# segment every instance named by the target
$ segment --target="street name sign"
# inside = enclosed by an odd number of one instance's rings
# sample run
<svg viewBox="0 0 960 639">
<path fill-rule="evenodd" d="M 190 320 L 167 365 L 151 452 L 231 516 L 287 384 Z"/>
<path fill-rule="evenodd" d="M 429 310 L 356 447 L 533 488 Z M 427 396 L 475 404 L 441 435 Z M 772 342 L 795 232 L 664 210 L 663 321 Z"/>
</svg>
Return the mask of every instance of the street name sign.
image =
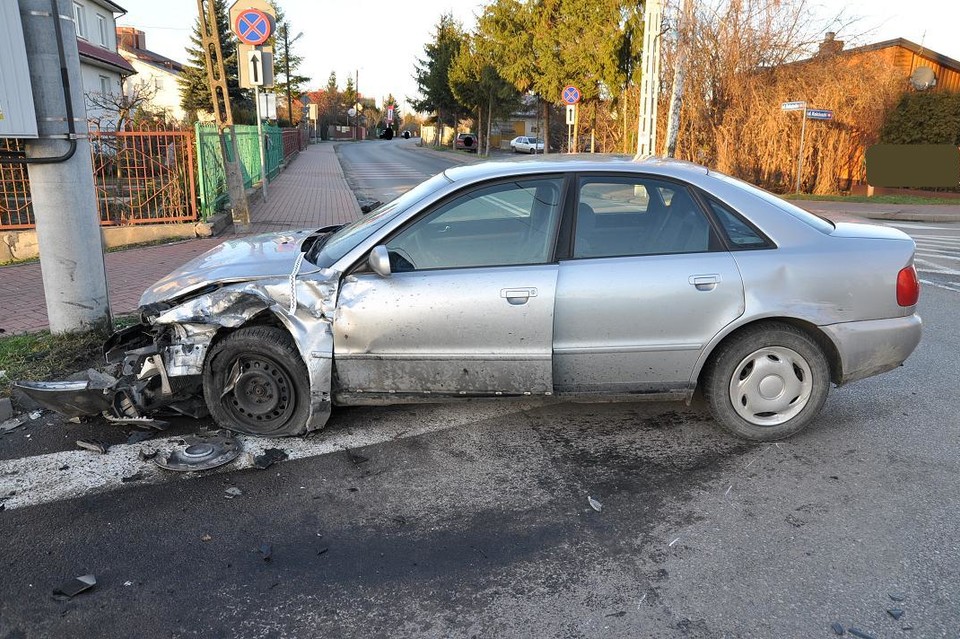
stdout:
<svg viewBox="0 0 960 639">
<path fill-rule="evenodd" d="M 806 103 L 802 101 L 792 101 L 790 102 L 785 102 L 781 104 L 781 110 L 786 111 L 800 110 L 805 108 Z"/>
<path fill-rule="evenodd" d="M 806 109 L 806 116 L 808 119 L 821 120 L 832 120 L 834 117 L 834 113 L 832 110 L 822 109 Z"/>
</svg>

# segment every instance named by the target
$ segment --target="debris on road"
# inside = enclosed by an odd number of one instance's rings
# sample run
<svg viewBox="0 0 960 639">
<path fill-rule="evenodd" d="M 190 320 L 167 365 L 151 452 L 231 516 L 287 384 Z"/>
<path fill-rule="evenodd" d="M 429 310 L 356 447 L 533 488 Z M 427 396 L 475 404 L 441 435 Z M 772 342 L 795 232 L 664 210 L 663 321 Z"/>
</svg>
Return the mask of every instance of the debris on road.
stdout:
<svg viewBox="0 0 960 639">
<path fill-rule="evenodd" d="M 850 634 L 861 639 L 875 639 L 875 636 L 871 635 L 860 629 L 851 627 L 847 630 Z"/>
<path fill-rule="evenodd" d="M 317 556 L 321 556 L 329 551 L 329 547 L 325 547 L 320 549 L 317 551 Z"/>
<path fill-rule="evenodd" d="M 671 547 L 675 545 L 680 539 L 680 537 L 678 537 L 674 539 L 668 544 L 668 547 Z"/>
<path fill-rule="evenodd" d="M 843 626 L 838 622 L 834 622 L 831 624 L 831 628 L 836 635 L 840 636 L 844 635 L 845 631 Z"/>
<path fill-rule="evenodd" d="M 622 617 L 626 615 L 626 611 L 619 611 L 614 613 L 606 614 L 605 617 L 610 618 L 618 618 Z"/>
<path fill-rule="evenodd" d="M 122 483 L 128 483 L 138 481 L 144 478 L 143 472 L 137 471 L 132 475 L 120 478 Z"/>
<path fill-rule="evenodd" d="M 88 574 L 71 579 L 53 590 L 52 597 L 59 601 L 66 601 L 96 585 L 96 577 L 92 574 Z"/>
<path fill-rule="evenodd" d="M 276 448 L 265 449 L 263 454 L 254 458 L 253 463 L 253 467 L 263 470 L 267 469 L 275 463 L 288 459 L 288 454 L 283 450 Z"/>
<path fill-rule="evenodd" d="M 200 537 L 201 542 L 208 542 L 212 540 L 212 536 L 209 534 L 205 534 Z"/>
<path fill-rule="evenodd" d="M 369 458 L 359 454 L 353 452 L 350 448 L 345 449 L 348 454 L 350 460 L 353 464 L 358 466 L 369 461 Z"/>
<path fill-rule="evenodd" d="M 133 430 L 130 434 L 126 442 L 128 444 L 138 444 L 153 438 L 156 434 L 156 431 L 146 430 Z"/>
<path fill-rule="evenodd" d="M 109 423 L 117 425 L 132 425 L 141 428 L 149 428 L 158 431 L 165 431 L 169 426 L 169 422 L 148 417 L 116 417 L 104 412 L 103 416 Z"/>
<path fill-rule="evenodd" d="M 106 454 L 109 448 L 109 445 L 94 439 L 88 439 L 84 440 L 76 440 L 76 445 L 78 448 L 87 450 L 101 454 Z"/>
<path fill-rule="evenodd" d="M 262 559 L 267 562 L 272 561 L 272 555 L 273 549 L 271 544 L 263 544 L 259 547 L 258 551 L 262 555 Z"/>
<path fill-rule="evenodd" d="M 241 489 L 234 487 L 230 487 L 225 490 L 225 497 L 229 499 L 242 495 Z"/>
<path fill-rule="evenodd" d="M 597 512 L 601 512 L 603 507 L 601 502 L 598 501 L 591 496 L 588 496 L 588 502 L 591 508 Z"/>
<path fill-rule="evenodd" d="M 905 614 L 904 610 L 897 608 L 887 609 L 887 613 L 895 620 L 899 620 Z"/>
<path fill-rule="evenodd" d="M 897 592 L 895 593 L 890 593 L 889 595 L 890 599 L 896 602 L 901 602 L 905 600 L 906 596 L 904 593 Z"/>
<path fill-rule="evenodd" d="M 157 456 L 157 451 L 153 450 L 141 449 L 138 453 L 138 457 L 140 461 L 148 461 L 153 459 Z"/>
<path fill-rule="evenodd" d="M 0 423 L 4 422 L 10 419 L 14 416 L 14 413 L 11 398 L 0 398 Z"/>
<path fill-rule="evenodd" d="M 192 435 L 182 438 L 177 446 L 170 450 L 157 455 L 153 459 L 154 464 L 166 470 L 185 472 L 209 470 L 226 464 L 236 459 L 240 452 L 241 448 L 238 440 L 231 436 L 224 435 L 219 431 L 208 434 Z"/>
<path fill-rule="evenodd" d="M 7 420 L 0 423 L 0 434 L 5 434 L 14 430 L 24 425 L 30 419 L 25 415 L 21 415 Z"/>
</svg>

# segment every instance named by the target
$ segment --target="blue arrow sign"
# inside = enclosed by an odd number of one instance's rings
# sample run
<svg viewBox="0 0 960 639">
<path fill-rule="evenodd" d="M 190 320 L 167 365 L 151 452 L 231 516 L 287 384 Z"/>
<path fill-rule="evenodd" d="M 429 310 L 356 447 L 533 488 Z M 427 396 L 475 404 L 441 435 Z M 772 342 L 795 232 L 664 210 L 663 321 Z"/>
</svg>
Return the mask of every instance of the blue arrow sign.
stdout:
<svg viewBox="0 0 960 639">
<path fill-rule="evenodd" d="M 834 113 L 832 110 L 820 109 L 806 109 L 806 116 L 808 119 L 823 120 L 832 120 L 834 117 Z"/>
</svg>

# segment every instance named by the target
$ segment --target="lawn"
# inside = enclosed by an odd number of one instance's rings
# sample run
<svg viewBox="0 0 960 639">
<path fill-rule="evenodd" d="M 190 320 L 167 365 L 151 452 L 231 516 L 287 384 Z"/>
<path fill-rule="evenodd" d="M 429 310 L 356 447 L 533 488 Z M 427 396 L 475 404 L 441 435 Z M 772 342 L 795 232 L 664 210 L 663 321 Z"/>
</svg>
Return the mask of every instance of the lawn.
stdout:
<svg viewBox="0 0 960 639">
<path fill-rule="evenodd" d="M 908 205 L 960 205 L 960 198 L 947 198 L 925 197 L 910 195 L 878 195 L 870 197 L 859 195 L 823 195 L 801 194 L 782 194 L 783 198 L 789 200 L 834 201 L 852 203 L 895 204 Z"/>
</svg>

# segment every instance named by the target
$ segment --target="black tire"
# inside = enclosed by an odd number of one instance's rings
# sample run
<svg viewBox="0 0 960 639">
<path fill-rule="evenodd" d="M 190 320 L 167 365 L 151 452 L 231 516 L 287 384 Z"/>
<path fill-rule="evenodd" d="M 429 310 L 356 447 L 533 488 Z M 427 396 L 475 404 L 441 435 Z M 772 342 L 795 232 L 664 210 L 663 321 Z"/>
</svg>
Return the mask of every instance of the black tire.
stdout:
<svg viewBox="0 0 960 639">
<path fill-rule="evenodd" d="M 306 432 L 306 424 L 309 413 L 309 381 L 307 369 L 290 336 L 284 331 L 273 327 L 259 326 L 242 328 L 228 335 L 214 346 L 207 355 L 203 375 L 204 397 L 213 419 L 223 428 L 244 433 L 272 437 L 296 435 Z"/>
<path fill-rule="evenodd" d="M 791 325 L 771 322 L 745 330 L 722 343 L 712 357 L 703 375 L 703 392 L 714 418 L 720 426 L 740 437 L 756 441 L 774 441 L 788 437 L 802 430 L 818 415 L 828 396 L 831 379 L 827 358 L 814 339 Z"/>
</svg>

